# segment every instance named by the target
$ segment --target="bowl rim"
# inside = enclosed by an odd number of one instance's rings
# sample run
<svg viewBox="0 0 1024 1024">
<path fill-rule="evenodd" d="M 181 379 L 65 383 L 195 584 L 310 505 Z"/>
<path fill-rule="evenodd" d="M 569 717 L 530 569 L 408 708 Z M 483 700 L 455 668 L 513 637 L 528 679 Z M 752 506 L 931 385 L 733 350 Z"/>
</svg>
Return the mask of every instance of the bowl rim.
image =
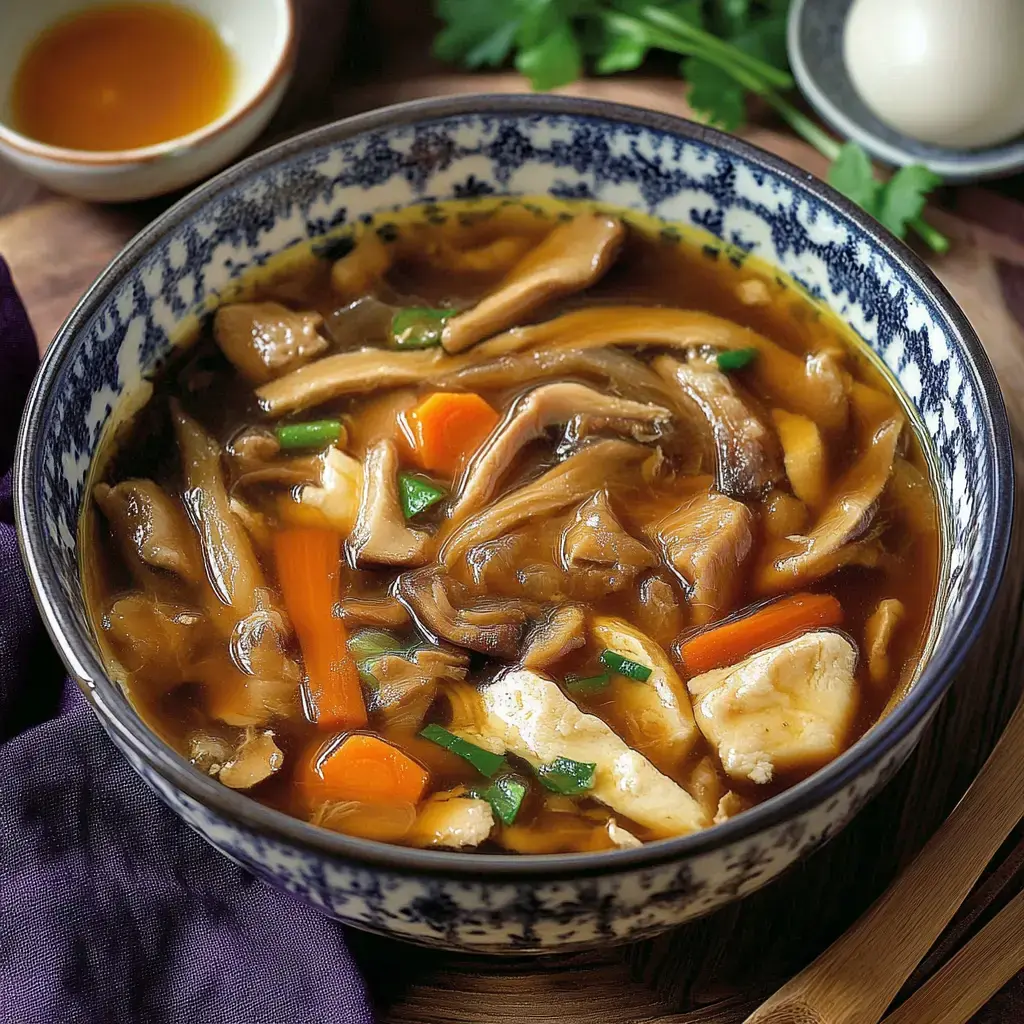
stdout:
<svg viewBox="0 0 1024 1024">
<path fill-rule="evenodd" d="M 252 96 L 243 103 L 230 106 L 219 116 L 189 133 L 146 146 L 119 150 L 83 150 L 43 143 L 19 131 L 0 118 L 0 144 L 21 155 L 58 164 L 97 168 L 145 165 L 189 151 L 218 135 L 231 129 L 252 115 L 291 74 L 297 54 L 298 38 L 295 0 L 271 0 L 284 15 L 284 38 L 274 61 Z M 58 18 L 43 28 L 44 32 L 62 19 Z M 19 56 L 23 58 L 27 48 L 34 40 L 30 40 Z M 174 4 L 191 10 L 189 5 Z"/>
<path fill-rule="evenodd" d="M 273 146 L 229 168 L 189 194 L 137 234 L 99 276 L 68 317 L 45 354 L 26 403 L 16 448 L 14 471 L 14 502 L 18 539 L 36 601 L 51 638 L 108 731 L 170 785 L 209 810 L 253 832 L 318 855 L 400 875 L 504 881 L 565 879 L 604 875 L 684 861 L 745 840 L 820 806 L 925 722 L 975 640 L 993 602 L 1007 559 L 1014 502 L 1012 452 L 1006 411 L 993 368 L 973 328 L 941 282 L 916 254 L 829 186 L 786 161 L 725 133 L 667 114 L 598 100 L 531 94 L 473 94 L 413 101 L 385 107 L 313 129 Z M 482 857 L 449 851 L 411 849 L 332 833 L 268 807 L 199 772 L 146 727 L 104 672 L 88 632 L 78 630 L 49 559 L 42 518 L 30 481 L 40 441 L 43 416 L 79 329 L 150 247 L 212 200 L 279 161 L 368 132 L 463 116 L 490 116 L 561 115 L 647 128 L 703 144 L 766 168 L 799 192 L 806 190 L 834 214 L 851 221 L 873 240 L 878 250 L 932 299 L 952 336 L 960 337 L 985 400 L 980 403 L 993 457 L 993 531 L 984 540 L 980 566 L 963 605 L 964 628 L 956 643 L 947 643 L 943 661 L 930 660 L 907 699 L 840 756 L 798 784 L 726 822 L 694 834 L 654 842 L 635 849 L 551 855 L 504 854 Z"/>
</svg>

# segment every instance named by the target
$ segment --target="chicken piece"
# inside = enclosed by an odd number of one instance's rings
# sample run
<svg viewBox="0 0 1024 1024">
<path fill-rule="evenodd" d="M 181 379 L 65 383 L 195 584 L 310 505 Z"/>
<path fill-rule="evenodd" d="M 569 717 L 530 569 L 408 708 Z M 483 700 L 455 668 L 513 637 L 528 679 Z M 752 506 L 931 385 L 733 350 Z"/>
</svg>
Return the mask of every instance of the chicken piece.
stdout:
<svg viewBox="0 0 1024 1024">
<path fill-rule="evenodd" d="M 188 680 L 194 652 L 204 637 L 207 625 L 202 615 L 194 609 L 158 600 L 148 593 L 133 593 L 121 597 L 114 601 L 102 620 L 102 629 L 123 668 L 151 692 L 165 692 Z"/>
<path fill-rule="evenodd" d="M 297 501 L 299 505 L 319 511 L 330 527 L 346 537 L 353 531 L 359 514 L 361 497 L 364 489 L 364 468 L 362 462 L 333 445 L 323 455 L 318 485 L 307 484 L 297 492 Z"/>
<path fill-rule="evenodd" d="M 574 586 L 585 580 L 588 585 L 584 590 L 598 594 L 616 592 L 632 585 L 640 573 L 659 564 L 657 556 L 645 545 L 625 531 L 612 510 L 607 491 L 601 490 L 585 501 L 576 512 L 574 518 L 562 536 L 560 556 Z"/>
<path fill-rule="evenodd" d="M 514 266 L 495 292 L 470 309 L 449 320 L 443 331 L 442 344 L 447 353 L 457 353 L 514 324 L 550 300 L 588 287 L 600 278 L 614 261 L 625 235 L 622 221 L 604 214 L 586 213 L 555 227 L 539 245 L 529 252 Z"/>
<path fill-rule="evenodd" d="M 667 356 L 658 356 L 652 364 L 655 370 L 679 389 L 681 396 L 695 405 L 706 420 L 706 428 L 712 437 L 716 454 L 718 488 L 726 494 L 741 497 L 761 494 L 782 476 L 776 441 L 771 432 L 751 410 L 730 379 L 711 364 L 703 364 L 698 361 L 684 363 Z"/>
<path fill-rule="evenodd" d="M 731 790 L 723 795 L 718 803 L 714 818 L 714 824 L 720 824 L 750 808 L 753 804 L 746 798 Z"/>
<path fill-rule="evenodd" d="M 412 828 L 404 838 L 405 844 L 416 847 L 437 847 L 449 849 L 463 849 L 477 846 L 488 839 L 494 826 L 493 810 L 487 801 L 464 795 L 461 790 L 434 794 L 421 805 Z"/>
<path fill-rule="evenodd" d="M 402 842 L 414 826 L 417 815 L 416 806 L 407 800 L 394 803 L 370 803 L 359 801 L 328 801 L 319 805 L 310 819 L 311 824 L 344 834 L 381 842 L 396 843 Z"/>
<path fill-rule="evenodd" d="M 399 629 L 408 626 L 411 621 L 409 613 L 405 606 L 395 597 L 388 596 L 380 599 L 371 599 L 355 597 L 345 597 L 339 605 L 341 617 L 347 626 L 369 626 L 387 629 Z"/>
<path fill-rule="evenodd" d="M 524 652 L 521 661 L 524 668 L 533 669 L 542 669 L 558 661 L 572 651 L 582 647 L 586 640 L 586 617 L 583 609 L 575 605 L 561 605 L 553 611 L 547 620 L 539 624 L 526 639 Z"/>
<path fill-rule="evenodd" d="M 233 481 L 232 491 L 256 485 L 266 485 L 289 488 L 318 481 L 322 472 L 323 462 L 321 454 L 295 455 L 283 455 L 278 441 L 275 435 L 261 428 L 250 428 L 235 436 L 226 447 Z"/>
<path fill-rule="evenodd" d="M 390 270 L 395 251 L 385 243 L 374 230 L 365 230 L 349 253 L 335 261 L 331 270 L 331 284 L 334 291 L 345 300 L 354 300 L 374 290 L 380 280 Z"/>
<path fill-rule="evenodd" d="M 448 359 L 440 348 L 408 351 L 387 351 L 375 348 L 363 348 L 326 356 L 309 365 L 301 367 L 260 387 L 255 391 L 262 410 L 272 418 L 320 404 L 338 397 L 425 382 L 459 367 L 461 363 Z"/>
<path fill-rule="evenodd" d="M 690 352 L 701 349 L 757 349 L 757 357 L 745 371 L 761 390 L 776 396 L 781 406 L 806 416 L 826 429 L 844 429 L 850 412 L 843 375 L 834 357 L 824 352 L 802 359 L 751 330 L 726 319 L 702 311 L 657 307 L 599 305 L 571 312 L 539 324 L 513 328 L 478 345 L 473 353 L 479 358 L 492 358 L 525 351 L 581 350 L 616 345 L 646 345 Z"/>
<path fill-rule="evenodd" d="M 854 673 L 858 652 L 842 634 L 829 631 L 813 631 L 770 649 L 763 650 L 734 665 L 704 673 L 688 681 L 697 723 L 710 744 L 715 748 L 726 774 L 737 781 L 768 784 L 780 773 L 810 771 L 829 761 L 843 750 L 857 711 L 858 696 Z"/>
<path fill-rule="evenodd" d="M 818 508 L 823 502 L 827 494 L 828 480 L 827 454 L 820 431 L 815 423 L 806 417 L 793 414 L 776 408 L 772 413 L 772 418 L 782 446 L 785 470 L 794 494 L 811 508 Z"/>
<path fill-rule="evenodd" d="M 707 492 L 691 498 L 649 530 L 660 546 L 666 561 L 687 585 L 695 624 L 707 623 L 733 604 L 739 591 L 743 566 L 753 546 L 752 514 L 745 505 L 722 494 Z"/>
<path fill-rule="evenodd" d="M 657 575 L 651 575 L 640 582 L 637 594 L 635 618 L 642 631 L 663 648 L 667 648 L 682 630 L 684 623 L 683 611 L 678 602 L 675 589 L 671 583 Z"/>
<path fill-rule="evenodd" d="M 443 546 L 440 556 L 447 566 L 464 557 L 470 549 L 509 532 L 529 521 L 546 518 L 605 487 L 633 478 L 639 479 L 642 463 L 653 455 L 645 446 L 608 438 L 588 444 L 532 482 L 504 495 L 456 528 Z"/>
<path fill-rule="evenodd" d="M 697 802 L 642 755 L 626 745 L 601 719 L 581 712 L 551 680 L 529 670 L 512 670 L 478 693 L 477 719 L 472 728 L 460 731 L 464 738 L 497 753 L 511 752 L 536 766 L 563 757 L 596 765 L 594 784 L 587 794 L 650 831 L 653 837 L 685 835 L 711 825 Z"/>
<path fill-rule="evenodd" d="M 602 394 L 582 384 L 562 381 L 535 388 L 517 401 L 472 458 L 451 514 L 453 518 L 460 521 L 487 503 L 522 448 L 539 437 L 552 425 L 574 422 L 577 426 L 573 436 L 581 437 L 593 431 L 611 429 L 630 435 L 636 440 L 649 441 L 658 437 L 661 427 L 671 419 L 671 412 L 664 407 L 634 402 Z"/>
<path fill-rule="evenodd" d="M 709 818 L 715 818 L 724 790 L 715 761 L 709 756 L 702 756 L 690 770 L 684 788 L 696 799 Z"/>
<path fill-rule="evenodd" d="M 407 525 L 400 505 L 397 486 L 398 454 L 395 443 L 383 439 L 367 452 L 363 472 L 363 485 L 358 514 L 350 539 L 350 547 L 358 565 L 377 564 L 411 566 L 421 565 L 428 561 L 431 538 L 425 531 L 413 529 Z"/>
<path fill-rule="evenodd" d="M 299 687 L 301 674 L 297 665 L 289 660 L 280 674 L 260 673 L 239 669 L 225 650 L 213 653 L 205 657 L 192 668 L 189 679 L 203 684 L 203 704 L 210 717 L 227 725 L 237 727 L 264 726 L 275 719 L 295 716 L 299 711 Z M 267 647 L 257 646 L 257 665 L 281 658 L 277 631 L 266 630 L 259 638 Z M 249 670 L 253 666 L 250 647 Z"/>
<path fill-rule="evenodd" d="M 615 818 L 607 817 L 599 821 L 574 809 L 563 812 L 542 811 L 529 825 L 500 826 L 494 834 L 494 841 L 505 850 L 523 854 L 551 854 L 635 848 L 642 845 L 641 841 L 616 823 Z"/>
<path fill-rule="evenodd" d="M 865 647 L 867 651 L 868 671 L 871 681 L 876 684 L 882 683 L 889 677 L 890 671 L 889 649 L 893 635 L 906 615 L 905 605 L 897 599 L 892 598 L 881 600 L 865 624 Z"/>
<path fill-rule="evenodd" d="M 874 434 L 870 444 L 838 482 L 816 523 L 806 536 L 794 536 L 773 542 L 766 547 L 755 576 L 757 587 L 761 593 L 775 593 L 816 580 L 849 562 L 854 553 L 843 550 L 868 528 L 891 473 L 897 444 L 903 427 L 903 417 L 899 416 L 882 423 Z"/>
<path fill-rule="evenodd" d="M 256 385 L 264 384 L 307 363 L 327 349 L 328 343 L 317 331 L 323 322 L 321 315 L 315 312 L 295 312 L 276 302 L 230 303 L 220 307 L 214 317 L 213 332 L 217 345 L 246 381 Z"/>
<path fill-rule="evenodd" d="M 445 578 L 432 567 L 400 576 L 397 583 L 397 595 L 408 608 L 417 622 L 436 638 L 498 658 L 511 659 L 518 653 L 523 628 L 528 616 L 521 602 L 510 600 L 493 600 L 477 605 L 476 609 L 460 609 L 454 606 L 449 595 Z"/>
<path fill-rule="evenodd" d="M 284 754 L 275 742 L 273 730 L 257 730 L 249 726 L 246 731 L 232 758 L 221 766 L 217 776 L 224 785 L 234 789 L 248 789 L 263 781 L 281 768 L 284 762 Z"/>
<path fill-rule="evenodd" d="M 198 730 L 190 735 L 188 741 L 188 756 L 191 763 L 205 774 L 217 775 L 224 764 L 233 758 L 234 744 L 225 737 L 206 730 Z"/>
<path fill-rule="evenodd" d="M 642 682 L 613 674 L 608 693 L 617 720 L 624 724 L 626 741 L 647 757 L 656 768 L 668 774 L 675 774 L 692 751 L 700 736 L 685 687 L 662 649 L 629 623 L 612 617 L 598 616 L 592 620 L 590 637 L 594 649 L 612 651 L 651 669 L 649 678 Z"/>
<path fill-rule="evenodd" d="M 105 483 L 94 486 L 93 494 L 115 537 L 127 563 L 143 584 L 148 576 L 145 567 L 168 571 L 191 583 L 203 580 L 203 563 L 196 540 L 181 506 L 153 481 L 144 479 L 130 479 L 111 487 Z"/>
</svg>

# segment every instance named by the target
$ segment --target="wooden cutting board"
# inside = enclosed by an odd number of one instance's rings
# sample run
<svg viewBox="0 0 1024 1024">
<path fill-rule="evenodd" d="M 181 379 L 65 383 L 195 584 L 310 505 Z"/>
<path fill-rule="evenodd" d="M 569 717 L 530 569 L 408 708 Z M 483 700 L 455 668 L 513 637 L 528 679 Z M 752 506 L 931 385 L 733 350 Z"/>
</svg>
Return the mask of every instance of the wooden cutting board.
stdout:
<svg viewBox="0 0 1024 1024">
<path fill-rule="evenodd" d="M 856 917 L 933 832 L 980 766 L 1018 696 L 1024 590 L 1024 537 L 1015 529 L 1007 578 L 986 632 L 913 759 L 887 789 L 832 843 L 762 892 L 663 938 L 588 955 L 514 961 L 458 957 L 415 949 L 368 936 L 353 935 L 350 942 L 365 968 L 383 1022 L 418 1024 L 483 1024 L 624 1022 L 736 1024 L 773 988 L 810 959 Z M 9 262 L 43 347 L 90 282 L 129 238 L 166 205 L 166 201 L 104 208 L 46 195 L 0 167 L 0 209 L 21 207 L 0 218 L 0 252 Z M 1024 206 L 975 188 L 947 197 L 947 207 L 928 214 L 955 241 L 950 255 L 928 261 L 974 323 L 998 372 L 1017 438 L 1024 434 Z M 522 91 L 519 76 L 432 75 L 336 94 L 331 107 L 335 117 L 407 99 L 467 92 Z M 562 91 L 690 116 L 678 80 L 620 79 L 586 82 Z M 825 171 L 820 156 L 798 140 L 766 126 L 752 126 L 747 138 L 818 175 Z M 1024 1018 L 1024 986 L 1019 978 L 978 1019 L 994 1023 Z"/>
</svg>

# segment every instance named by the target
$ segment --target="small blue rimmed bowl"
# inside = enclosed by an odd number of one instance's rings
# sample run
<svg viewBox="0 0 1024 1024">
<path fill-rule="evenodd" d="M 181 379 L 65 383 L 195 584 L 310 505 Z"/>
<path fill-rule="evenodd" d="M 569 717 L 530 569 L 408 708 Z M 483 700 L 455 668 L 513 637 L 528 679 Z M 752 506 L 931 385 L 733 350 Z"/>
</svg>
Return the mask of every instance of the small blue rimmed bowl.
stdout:
<svg viewBox="0 0 1024 1024">
<path fill-rule="evenodd" d="M 978 339 L 951 297 L 917 257 L 831 189 L 777 158 L 728 136 L 673 117 L 624 106 L 547 96 L 479 96 L 402 104 L 313 131 L 247 160 L 192 193 L 134 239 L 91 288 L 51 344 L 25 410 L 15 469 L 16 513 L 24 557 L 47 628 L 106 731 L 144 781 L 212 845 L 271 884 L 298 895 L 344 923 L 424 944 L 478 952 L 542 952 L 640 938 L 689 920 L 756 890 L 837 832 L 908 757 L 984 620 L 1004 567 L 1012 513 L 1012 469 L 1008 426 L 995 377 Z M 76 525 L 91 461 L 115 406 L 167 357 L 178 325 L 206 308 L 245 271 L 281 249 L 338 231 L 359 218 L 422 200 L 498 194 L 589 198 L 700 228 L 775 265 L 854 327 L 891 370 L 922 421 L 943 511 L 944 570 L 931 657 L 908 696 L 846 753 L 799 785 L 706 832 L 623 851 L 551 856 L 480 856 L 388 846 L 324 831 L 265 807 L 201 774 L 156 739 L 104 673 L 82 599 Z"/>
</svg>

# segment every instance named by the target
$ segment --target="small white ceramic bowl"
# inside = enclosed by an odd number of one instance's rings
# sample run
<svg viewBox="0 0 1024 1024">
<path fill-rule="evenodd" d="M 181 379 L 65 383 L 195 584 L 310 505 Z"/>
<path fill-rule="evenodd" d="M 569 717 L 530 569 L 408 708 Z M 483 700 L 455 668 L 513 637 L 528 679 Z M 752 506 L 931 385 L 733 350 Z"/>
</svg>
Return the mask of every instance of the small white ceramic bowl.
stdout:
<svg viewBox="0 0 1024 1024">
<path fill-rule="evenodd" d="M 95 152 L 69 149 L 40 143 L 14 130 L 11 96 L 14 77 L 25 52 L 45 29 L 73 12 L 110 3 L 105 0 L 0 0 L 0 156 L 54 190 L 92 201 L 111 202 L 136 200 L 166 193 L 201 180 L 231 162 L 257 137 L 279 105 L 291 76 L 295 50 L 295 20 L 292 0 L 172 0 L 176 5 L 195 11 L 215 26 L 235 60 L 236 82 L 225 114 L 192 133 L 158 144 L 130 150 Z"/>
</svg>

